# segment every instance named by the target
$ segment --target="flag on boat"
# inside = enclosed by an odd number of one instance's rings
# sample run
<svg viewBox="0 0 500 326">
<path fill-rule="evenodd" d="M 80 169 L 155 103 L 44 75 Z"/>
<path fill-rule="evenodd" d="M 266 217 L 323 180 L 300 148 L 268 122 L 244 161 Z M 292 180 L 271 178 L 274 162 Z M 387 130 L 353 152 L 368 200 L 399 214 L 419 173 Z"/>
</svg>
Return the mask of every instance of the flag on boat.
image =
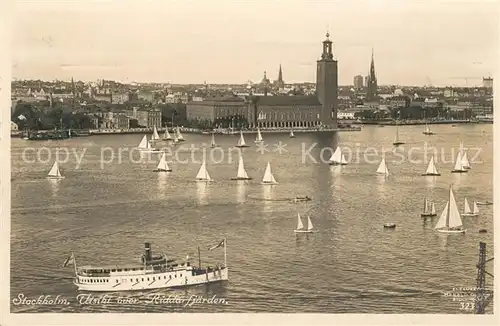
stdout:
<svg viewBox="0 0 500 326">
<path fill-rule="evenodd" d="M 213 250 L 217 248 L 225 246 L 225 243 L 226 239 L 223 239 L 220 243 L 216 245 L 209 248 L 208 250 Z"/>
<path fill-rule="evenodd" d="M 69 265 L 70 264 L 74 264 L 74 254 L 72 253 L 65 261 L 62 267 L 65 267 Z"/>
</svg>

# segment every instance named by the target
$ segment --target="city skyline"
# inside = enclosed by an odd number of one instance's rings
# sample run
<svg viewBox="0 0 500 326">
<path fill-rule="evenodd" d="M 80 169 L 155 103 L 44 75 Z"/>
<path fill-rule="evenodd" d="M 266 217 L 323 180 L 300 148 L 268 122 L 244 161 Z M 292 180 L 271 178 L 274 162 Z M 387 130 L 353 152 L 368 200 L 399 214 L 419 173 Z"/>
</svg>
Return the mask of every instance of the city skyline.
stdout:
<svg viewBox="0 0 500 326">
<path fill-rule="evenodd" d="M 493 3 L 449 3 L 438 2 L 424 4 L 413 2 L 402 4 L 391 1 L 378 1 L 374 3 L 349 2 L 319 3 L 289 1 L 285 6 L 277 2 L 256 5 L 221 1 L 215 7 L 200 1 L 182 2 L 150 2 L 142 7 L 139 2 L 125 1 L 121 4 L 114 2 L 97 2 L 73 5 L 67 2 L 37 3 L 20 2 L 16 4 L 13 31 L 13 79 L 70 80 L 86 80 L 107 79 L 125 82 L 150 82 L 184 84 L 242 84 L 249 80 L 259 83 L 265 70 L 269 79 L 276 80 L 280 63 L 283 68 L 283 78 L 286 83 L 315 82 L 316 62 L 321 56 L 321 43 L 329 30 L 335 58 L 339 61 L 339 85 L 351 85 L 354 75 L 367 75 L 373 46 L 379 85 L 480 86 L 482 77 L 494 76 L 496 66 L 496 52 L 498 40 L 496 8 Z M 279 15 L 280 10 L 288 15 Z M 304 24 L 297 21 L 312 22 Z"/>
</svg>

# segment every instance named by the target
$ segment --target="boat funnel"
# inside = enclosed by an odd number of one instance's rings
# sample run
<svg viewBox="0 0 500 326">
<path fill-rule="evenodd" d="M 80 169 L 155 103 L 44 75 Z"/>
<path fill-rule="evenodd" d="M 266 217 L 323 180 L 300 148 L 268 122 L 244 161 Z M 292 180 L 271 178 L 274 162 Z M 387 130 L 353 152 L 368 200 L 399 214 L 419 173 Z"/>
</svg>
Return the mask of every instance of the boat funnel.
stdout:
<svg viewBox="0 0 500 326">
<path fill-rule="evenodd" d="M 148 242 L 146 242 L 145 245 L 145 253 L 144 258 L 145 256 L 146 261 L 150 261 L 152 259 L 152 255 L 151 244 Z"/>
</svg>

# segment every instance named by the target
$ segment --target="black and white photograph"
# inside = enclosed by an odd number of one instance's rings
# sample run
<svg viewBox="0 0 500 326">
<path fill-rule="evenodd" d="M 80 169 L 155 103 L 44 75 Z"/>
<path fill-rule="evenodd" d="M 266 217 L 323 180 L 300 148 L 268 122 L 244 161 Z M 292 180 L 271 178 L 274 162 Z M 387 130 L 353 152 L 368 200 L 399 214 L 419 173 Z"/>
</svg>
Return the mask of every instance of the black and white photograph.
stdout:
<svg viewBox="0 0 500 326">
<path fill-rule="evenodd" d="M 493 190 L 499 175 L 494 169 L 494 99 L 499 67 L 499 1 L 313 1 L 161 0 L 38 1 L 16 0 L 5 6 L 9 12 L 9 46 L 2 55 L 9 67 L 0 72 L 2 104 L 2 150 L 1 209 L 4 244 L 2 325 L 76 324 L 81 315 L 90 324 L 188 324 L 331 324 L 348 323 L 351 317 L 361 324 L 390 324 L 382 319 L 400 316 L 398 324 L 461 324 L 493 325 L 500 321 L 494 310 L 494 210 L 499 194 Z"/>
</svg>

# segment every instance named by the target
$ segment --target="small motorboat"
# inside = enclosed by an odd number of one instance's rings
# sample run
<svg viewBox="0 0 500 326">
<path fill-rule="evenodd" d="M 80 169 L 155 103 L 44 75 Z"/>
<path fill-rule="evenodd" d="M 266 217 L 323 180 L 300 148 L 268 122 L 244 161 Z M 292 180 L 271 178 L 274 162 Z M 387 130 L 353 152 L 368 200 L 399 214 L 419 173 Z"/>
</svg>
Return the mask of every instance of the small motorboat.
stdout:
<svg viewBox="0 0 500 326">
<path fill-rule="evenodd" d="M 394 229 L 396 226 L 396 224 L 394 223 L 385 223 L 384 226 L 384 228 Z"/>
<path fill-rule="evenodd" d="M 487 201 L 477 201 L 477 203 L 476 201 L 477 205 L 493 205 L 493 202 Z"/>
<path fill-rule="evenodd" d="M 485 229 L 479 229 L 479 231 L 477 232 L 482 233 L 487 233 L 487 230 Z"/>
<path fill-rule="evenodd" d="M 309 201 L 312 199 L 308 196 L 296 196 L 294 199 L 294 201 Z"/>
</svg>

